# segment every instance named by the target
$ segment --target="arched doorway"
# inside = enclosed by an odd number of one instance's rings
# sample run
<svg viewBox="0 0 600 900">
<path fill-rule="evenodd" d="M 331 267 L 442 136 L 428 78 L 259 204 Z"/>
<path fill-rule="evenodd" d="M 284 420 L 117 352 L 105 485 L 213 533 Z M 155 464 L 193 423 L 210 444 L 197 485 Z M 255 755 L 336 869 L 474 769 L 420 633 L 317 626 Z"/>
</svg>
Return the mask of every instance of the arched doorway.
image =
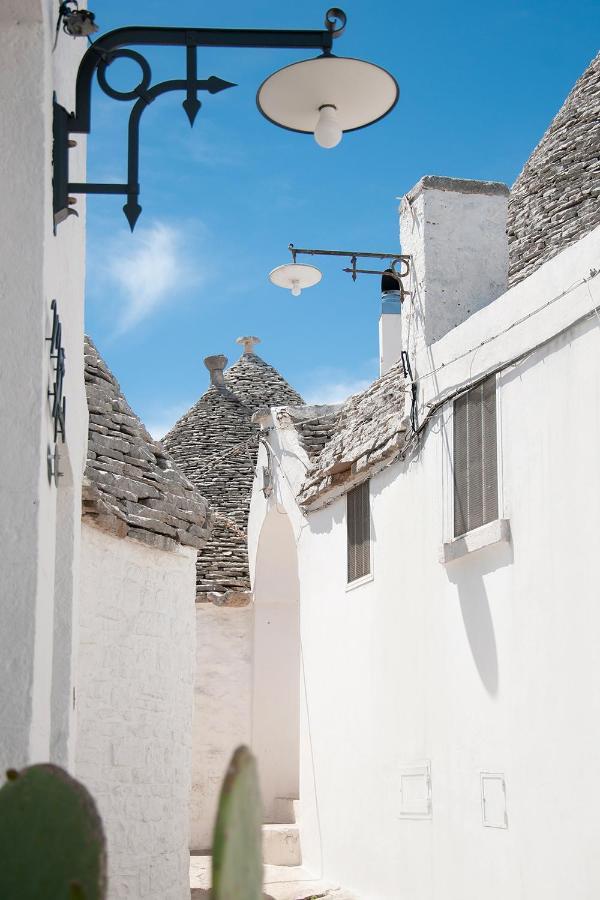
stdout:
<svg viewBox="0 0 600 900">
<path fill-rule="evenodd" d="M 299 586 L 296 543 L 288 515 L 273 506 L 268 512 L 261 529 L 256 560 L 254 587 L 253 702 L 252 711 L 252 745 L 258 761 L 261 788 L 265 809 L 265 822 L 277 821 L 282 805 L 275 802 L 280 798 L 298 798 L 299 758 L 300 644 L 299 611 Z"/>
</svg>

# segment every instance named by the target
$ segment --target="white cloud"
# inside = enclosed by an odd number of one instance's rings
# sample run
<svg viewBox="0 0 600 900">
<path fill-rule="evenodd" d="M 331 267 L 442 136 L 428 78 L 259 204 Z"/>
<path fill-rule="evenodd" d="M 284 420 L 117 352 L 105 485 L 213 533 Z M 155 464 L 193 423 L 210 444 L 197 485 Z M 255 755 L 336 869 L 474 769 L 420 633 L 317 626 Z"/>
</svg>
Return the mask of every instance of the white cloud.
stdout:
<svg viewBox="0 0 600 900">
<path fill-rule="evenodd" d="M 348 380 L 341 380 L 325 381 L 318 385 L 313 386 L 303 393 L 304 400 L 310 405 L 343 403 L 350 395 L 366 389 L 371 382 L 369 379 L 350 379 Z"/>
<path fill-rule="evenodd" d="M 122 239 L 113 241 L 107 259 L 107 275 L 125 301 L 121 306 L 117 321 L 117 331 L 122 334 L 138 324 L 175 297 L 182 290 L 198 284 L 203 280 L 203 274 L 188 261 L 195 257 L 185 252 L 186 232 L 183 228 L 160 222 L 155 222 L 148 226 L 139 226 L 126 242 Z"/>
</svg>

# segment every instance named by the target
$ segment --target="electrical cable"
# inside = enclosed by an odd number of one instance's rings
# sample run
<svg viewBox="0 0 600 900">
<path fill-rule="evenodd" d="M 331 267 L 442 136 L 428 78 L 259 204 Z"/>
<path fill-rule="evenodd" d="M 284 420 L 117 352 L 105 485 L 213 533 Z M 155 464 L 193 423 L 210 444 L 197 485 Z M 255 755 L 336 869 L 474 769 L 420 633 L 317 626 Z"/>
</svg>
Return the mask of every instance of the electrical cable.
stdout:
<svg viewBox="0 0 600 900">
<path fill-rule="evenodd" d="M 597 305 L 548 337 L 526 350 L 480 374 L 469 382 L 445 394 L 436 401 L 430 404 L 427 415 L 413 436 L 416 441 L 438 410 L 447 403 L 466 393 L 487 378 L 522 362 L 538 350 L 547 345 L 568 331 L 594 316 L 600 321 L 600 306 Z M 590 279 L 584 278 L 561 294 L 549 301 L 541 307 L 514 323 L 518 324 L 526 320 L 575 288 L 585 283 L 587 284 L 591 299 L 595 302 L 588 283 Z M 415 440 L 410 440 L 401 453 L 399 458 L 404 459 L 414 444 Z M 502 332 L 488 339 L 479 346 L 510 330 L 514 326 L 511 325 Z M 467 354 L 462 354 L 454 360 L 462 358 Z M 598 274 L 594 269 L 592 278 Z"/>
</svg>

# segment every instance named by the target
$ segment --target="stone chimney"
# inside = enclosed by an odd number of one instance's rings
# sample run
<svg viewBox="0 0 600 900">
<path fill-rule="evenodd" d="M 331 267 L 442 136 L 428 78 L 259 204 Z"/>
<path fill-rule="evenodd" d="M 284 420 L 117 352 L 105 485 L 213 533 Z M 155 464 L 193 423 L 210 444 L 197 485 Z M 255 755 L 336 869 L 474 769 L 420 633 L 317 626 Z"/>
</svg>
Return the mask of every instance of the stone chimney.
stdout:
<svg viewBox="0 0 600 900">
<path fill-rule="evenodd" d="M 228 360 L 226 356 L 221 354 L 206 357 L 204 360 L 205 365 L 209 371 L 211 384 L 217 387 L 224 387 L 225 385 L 223 371 L 227 364 Z"/>
<path fill-rule="evenodd" d="M 243 355 L 253 355 L 254 353 L 253 347 L 261 342 L 260 338 L 253 336 L 241 336 L 236 339 L 236 343 L 243 345 L 244 349 L 243 351 Z"/>
<path fill-rule="evenodd" d="M 381 280 L 381 313 L 379 321 L 380 376 L 385 374 L 400 358 L 402 349 L 402 341 L 401 294 L 397 280 L 391 275 L 384 273 Z"/>
<path fill-rule="evenodd" d="M 487 305 L 507 290 L 508 260 L 508 246 L 506 226 L 509 189 L 504 183 L 426 176 L 400 201 L 400 240 L 403 254 L 412 256 L 408 288 L 410 295 L 404 302 L 403 316 L 406 332 L 411 331 L 409 353 L 438 340 L 472 314 Z"/>
</svg>

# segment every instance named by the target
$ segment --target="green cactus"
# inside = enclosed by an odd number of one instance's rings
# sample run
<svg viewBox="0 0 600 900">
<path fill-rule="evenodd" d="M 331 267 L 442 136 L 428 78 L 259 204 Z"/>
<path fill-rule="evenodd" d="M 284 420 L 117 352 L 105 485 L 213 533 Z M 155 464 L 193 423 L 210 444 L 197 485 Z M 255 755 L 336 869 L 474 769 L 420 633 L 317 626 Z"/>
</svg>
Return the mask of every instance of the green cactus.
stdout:
<svg viewBox="0 0 600 900">
<path fill-rule="evenodd" d="M 50 764 L 33 765 L 20 771 L 10 770 L 7 774 L 7 781 L 0 790 L 0 897 L 12 900 L 103 900 L 106 896 L 106 862 L 105 839 L 101 820 L 93 799 L 85 787 L 62 769 Z"/>
<path fill-rule="evenodd" d="M 255 759 L 247 747 L 241 746 L 235 752 L 226 773 L 220 796 L 213 841 L 212 900 L 261 900 L 263 879 L 262 872 L 262 807 Z"/>
</svg>

